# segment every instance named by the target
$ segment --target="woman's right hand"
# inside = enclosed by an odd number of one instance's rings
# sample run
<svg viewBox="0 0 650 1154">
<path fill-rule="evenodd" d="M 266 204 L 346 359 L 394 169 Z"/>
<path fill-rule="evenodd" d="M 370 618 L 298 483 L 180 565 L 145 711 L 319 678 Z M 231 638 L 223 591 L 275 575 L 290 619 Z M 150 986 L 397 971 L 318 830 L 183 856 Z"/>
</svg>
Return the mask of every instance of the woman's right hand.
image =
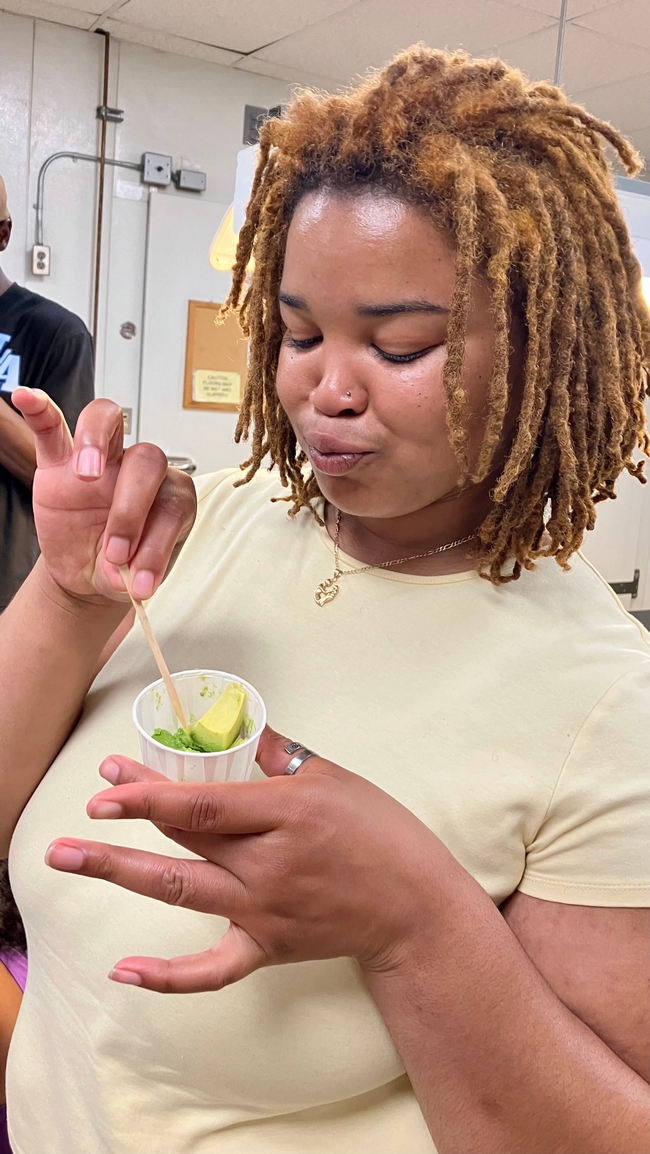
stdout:
<svg viewBox="0 0 650 1154">
<path fill-rule="evenodd" d="M 128 600 L 118 566 L 129 564 L 133 594 L 140 599 L 148 599 L 163 580 L 175 553 L 187 538 L 196 516 L 196 498 L 193 482 L 181 471 L 169 468 L 165 454 L 154 444 L 139 443 L 125 450 L 123 444 L 123 413 L 114 402 L 104 399 L 93 400 L 80 414 L 73 439 L 61 412 L 45 392 L 20 387 L 11 396 L 35 437 L 37 468 L 33 485 L 34 517 L 43 560 L 51 578 L 65 592 L 75 598 L 98 600 Z"/>
</svg>

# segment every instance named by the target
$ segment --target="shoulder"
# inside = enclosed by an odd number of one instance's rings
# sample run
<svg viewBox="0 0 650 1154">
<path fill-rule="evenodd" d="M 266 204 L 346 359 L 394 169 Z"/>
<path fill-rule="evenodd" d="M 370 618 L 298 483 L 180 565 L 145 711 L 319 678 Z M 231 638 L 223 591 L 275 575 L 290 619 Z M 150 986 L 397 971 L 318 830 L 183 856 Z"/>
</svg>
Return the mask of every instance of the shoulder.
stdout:
<svg viewBox="0 0 650 1154">
<path fill-rule="evenodd" d="M 206 520 L 212 523 L 216 520 L 246 519 L 253 516 L 263 510 L 270 510 L 274 501 L 281 501 L 290 491 L 282 486 L 277 471 L 262 469 L 248 482 L 244 482 L 245 474 L 240 468 L 231 468 L 214 473 L 197 477 L 194 482 L 197 494 L 198 508 L 197 524 Z"/>
<path fill-rule="evenodd" d="M 20 304 L 29 323 L 38 324 L 41 329 L 48 331 L 51 337 L 60 336 L 68 339 L 76 337 L 90 340 L 90 335 L 86 326 L 79 316 L 58 303 L 21 286 L 16 286 L 20 293 Z"/>
<path fill-rule="evenodd" d="M 650 658 L 650 635 L 640 622 L 626 611 L 617 596 L 599 572 L 578 552 L 572 557 L 570 570 L 563 571 L 552 558 L 541 560 L 534 571 L 523 574 L 519 581 L 505 587 L 510 596 L 515 618 L 526 618 L 533 628 L 538 645 L 555 651 L 555 663 L 578 662 L 593 671 L 611 669 L 610 684 L 629 668 L 636 667 Z"/>
</svg>

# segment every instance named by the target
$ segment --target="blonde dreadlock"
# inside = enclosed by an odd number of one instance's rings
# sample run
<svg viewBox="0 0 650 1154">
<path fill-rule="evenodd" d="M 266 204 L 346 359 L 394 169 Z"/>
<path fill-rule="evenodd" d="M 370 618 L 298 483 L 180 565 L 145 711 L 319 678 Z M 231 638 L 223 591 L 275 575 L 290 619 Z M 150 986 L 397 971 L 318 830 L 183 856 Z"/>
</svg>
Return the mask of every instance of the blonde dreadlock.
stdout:
<svg viewBox="0 0 650 1154">
<path fill-rule="evenodd" d="M 508 404 L 509 330 L 512 307 L 520 308 L 526 333 L 522 402 L 517 427 L 494 490 L 492 510 L 480 529 L 480 572 L 496 584 L 516 577 L 540 556 L 555 556 L 563 567 L 594 523 L 596 502 L 615 496 L 615 480 L 624 469 L 644 482 L 643 463 L 633 461 L 635 449 L 650 453 L 644 406 L 650 360 L 650 318 L 641 293 L 641 275 L 617 201 L 602 142 L 612 145 L 629 175 L 640 170 L 640 156 L 609 124 L 596 120 L 549 83 L 529 84 L 521 73 L 496 60 L 477 60 L 416 45 L 349 93 L 331 96 L 304 90 L 295 95 L 283 119 L 268 121 L 262 129 L 259 161 L 245 225 L 240 234 L 227 309 L 241 308 L 241 321 L 250 341 L 250 367 L 235 439 L 253 437 L 245 482 L 253 476 L 268 452 L 293 498 L 292 513 L 312 504 L 320 492 L 275 391 L 275 376 L 284 331 L 277 300 L 289 224 L 298 201 L 306 192 L 323 187 L 349 191 L 375 186 L 423 206 L 455 240 L 457 269 L 448 332 L 444 380 L 449 435 L 464 481 L 479 482 L 494 470 Z M 481 264 L 490 284 L 495 325 L 495 351 L 484 439 L 474 466 L 469 463 L 462 372 L 466 322 L 473 272 Z M 245 274 L 252 255 L 256 263 L 250 287 L 244 292 Z M 514 557 L 514 569 L 504 574 L 504 565 Z"/>
</svg>

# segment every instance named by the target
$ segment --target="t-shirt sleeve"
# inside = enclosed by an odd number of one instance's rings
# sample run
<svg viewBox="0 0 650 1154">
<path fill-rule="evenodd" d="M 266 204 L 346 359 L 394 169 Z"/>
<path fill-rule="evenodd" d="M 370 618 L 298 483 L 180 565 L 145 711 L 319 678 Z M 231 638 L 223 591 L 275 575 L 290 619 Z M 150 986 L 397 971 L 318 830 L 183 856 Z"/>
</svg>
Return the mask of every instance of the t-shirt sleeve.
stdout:
<svg viewBox="0 0 650 1154">
<path fill-rule="evenodd" d="M 650 660 L 640 658 L 638 667 L 621 676 L 599 700 L 584 723 L 563 766 L 545 816 L 532 843 L 527 848 L 526 867 L 518 890 L 530 896 L 570 904 L 621 907 L 640 907 L 650 905 Z"/>
<path fill-rule="evenodd" d="M 74 431 L 78 417 L 83 408 L 94 399 L 94 365 L 92 343 L 90 335 L 87 331 L 70 334 L 63 324 L 53 340 L 41 379 L 41 386 L 52 398 L 62 411 L 71 430 Z"/>
</svg>

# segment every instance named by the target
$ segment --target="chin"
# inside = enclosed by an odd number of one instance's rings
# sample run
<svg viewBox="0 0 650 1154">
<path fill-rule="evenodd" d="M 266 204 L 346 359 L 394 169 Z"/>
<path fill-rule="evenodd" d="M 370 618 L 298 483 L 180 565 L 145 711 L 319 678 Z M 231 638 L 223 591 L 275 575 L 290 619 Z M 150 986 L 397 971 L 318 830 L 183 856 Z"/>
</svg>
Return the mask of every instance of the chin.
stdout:
<svg viewBox="0 0 650 1154">
<path fill-rule="evenodd" d="M 410 484 L 403 482 L 399 487 L 402 496 L 397 496 L 398 488 L 396 484 L 370 485 L 349 474 L 339 477 L 333 477 L 314 470 L 320 490 L 326 501 L 347 515 L 371 519 L 395 519 L 407 516 L 449 498 L 453 488 L 453 480 L 448 487 L 444 478 L 440 485 L 425 491 L 415 480 Z"/>
<path fill-rule="evenodd" d="M 401 516 L 410 511 L 401 504 L 396 503 L 394 493 L 383 492 L 381 488 L 364 485 L 349 475 L 338 478 L 322 474 L 314 470 L 322 494 L 327 502 L 349 516 L 372 518 L 393 518 Z"/>
</svg>

